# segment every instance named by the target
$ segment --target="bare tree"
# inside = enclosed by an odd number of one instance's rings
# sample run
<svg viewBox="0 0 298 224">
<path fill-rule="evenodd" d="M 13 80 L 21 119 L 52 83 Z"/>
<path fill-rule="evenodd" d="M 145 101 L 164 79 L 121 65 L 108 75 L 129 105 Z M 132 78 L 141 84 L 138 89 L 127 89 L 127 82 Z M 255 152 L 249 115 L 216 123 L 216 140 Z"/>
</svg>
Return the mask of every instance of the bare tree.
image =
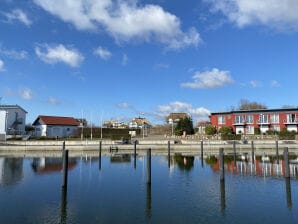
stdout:
<svg viewBox="0 0 298 224">
<path fill-rule="evenodd" d="M 263 104 L 252 101 L 247 100 L 245 99 L 241 99 L 239 103 L 238 110 L 252 110 L 263 109 L 267 109 L 267 106 Z"/>
</svg>

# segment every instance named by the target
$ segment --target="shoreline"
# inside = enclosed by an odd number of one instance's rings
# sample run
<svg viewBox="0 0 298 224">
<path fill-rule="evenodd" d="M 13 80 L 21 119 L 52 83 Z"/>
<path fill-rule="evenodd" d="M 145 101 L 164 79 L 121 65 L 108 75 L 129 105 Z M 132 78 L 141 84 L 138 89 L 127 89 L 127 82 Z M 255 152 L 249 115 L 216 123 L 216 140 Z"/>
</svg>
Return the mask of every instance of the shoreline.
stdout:
<svg viewBox="0 0 298 224">
<path fill-rule="evenodd" d="M 28 156 L 43 155 L 49 156 L 54 155 L 61 156 L 64 141 L 7 141 L 6 144 L 4 142 L 0 143 L 0 156 L 13 156 L 18 155 L 26 157 Z M 137 155 L 145 155 L 147 149 L 152 148 L 152 155 L 168 155 L 168 141 L 170 141 L 170 148 L 171 154 L 180 153 L 186 155 L 195 155 L 193 156 L 201 155 L 201 141 L 184 141 L 179 144 L 174 144 L 174 140 L 143 140 L 139 139 L 139 144 L 136 145 Z M 85 140 L 83 141 L 65 141 L 65 149 L 69 150 L 70 156 L 93 155 L 98 157 L 99 147 L 99 140 Z M 234 152 L 232 141 L 222 141 L 218 140 L 212 141 L 206 140 L 208 141 L 203 141 L 203 146 L 204 156 L 218 154 L 220 148 L 224 148 L 225 154 L 230 154 Z M 255 155 L 264 155 L 262 154 L 272 155 L 276 154 L 276 140 L 255 140 L 253 143 Z M 134 144 L 117 144 L 115 142 L 108 140 L 102 140 L 102 155 L 111 155 L 110 147 L 118 147 L 118 153 L 122 153 L 133 154 L 134 148 Z M 296 141 L 278 141 L 279 154 L 281 155 L 286 146 L 291 154 L 298 154 L 298 145 Z M 237 154 L 242 154 L 246 153 L 251 154 L 252 148 L 251 142 L 244 144 L 237 140 L 235 146 Z"/>
</svg>

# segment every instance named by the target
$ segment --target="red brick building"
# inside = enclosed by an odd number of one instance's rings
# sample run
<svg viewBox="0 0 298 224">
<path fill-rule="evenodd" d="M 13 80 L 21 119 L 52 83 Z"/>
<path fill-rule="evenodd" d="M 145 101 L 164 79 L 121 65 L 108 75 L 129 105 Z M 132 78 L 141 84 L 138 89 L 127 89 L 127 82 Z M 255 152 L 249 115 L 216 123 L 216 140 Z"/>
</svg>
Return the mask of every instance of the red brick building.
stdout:
<svg viewBox="0 0 298 224">
<path fill-rule="evenodd" d="M 298 123 L 298 108 L 288 108 L 286 109 L 271 109 L 249 110 L 234 111 L 224 112 L 219 112 L 211 113 L 210 118 L 211 124 L 217 128 L 217 130 L 224 126 L 230 126 L 236 134 L 254 134 L 255 128 L 259 128 L 262 134 L 269 130 L 274 130 L 279 131 L 286 127 L 290 131 L 297 131 Z"/>
</svg>

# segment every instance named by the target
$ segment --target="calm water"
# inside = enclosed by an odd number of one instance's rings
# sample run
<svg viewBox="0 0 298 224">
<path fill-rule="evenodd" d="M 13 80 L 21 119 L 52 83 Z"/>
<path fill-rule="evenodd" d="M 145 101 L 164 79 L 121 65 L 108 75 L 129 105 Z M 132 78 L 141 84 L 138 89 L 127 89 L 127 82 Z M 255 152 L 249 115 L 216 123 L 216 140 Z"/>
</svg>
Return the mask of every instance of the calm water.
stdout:
<svg viewBox="0 0 298 224">
<path fill-rule="evenodd" d="M 203 162 L 197 157 L 171 157 L 170 168 L 166 156 L 152 156 L 152 185 L 146 185 L 146 157 L 138 157 L 135 169 L 133 157 L 123 159 L 107 157 L 102 157 L 101 170 L 97 159 L 84 156 L 80 158 L 72 158 L 69 162 L 68 192 L 63 191 L 61 187 L 62 178 L 61 167 L 61 160 L 57 158 L 0 158 L 1 173 L 0 178 L 0 223 L 122 223 L 263 223 L 298 223 L 298 183 L 295 166 L 291 167 L 291 181 L 286 181 L 282 176 L 282 165 L 276 168 L 273 164 L 257 162 L 253 167 L 244 162 L 237 162 L 236 167 L 230 164 L 226 164 L 225 182 L 220 182 L 217 163 Z"/>
</svg>

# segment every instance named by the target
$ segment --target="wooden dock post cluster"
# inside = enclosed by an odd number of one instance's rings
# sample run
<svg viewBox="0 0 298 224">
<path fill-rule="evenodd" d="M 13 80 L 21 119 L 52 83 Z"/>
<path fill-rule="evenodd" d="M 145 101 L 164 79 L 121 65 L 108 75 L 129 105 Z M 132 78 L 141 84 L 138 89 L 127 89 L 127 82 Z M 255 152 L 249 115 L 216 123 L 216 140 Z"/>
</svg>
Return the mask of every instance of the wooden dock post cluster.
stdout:
<svg viewBox="0 0 298 224">
<path fill-rule="evenodd" d="M 251 160 L 253 165 L 255 160 L 254 151 L 254 143 L 255 142 L 251 141 Z"/>
</svg>

